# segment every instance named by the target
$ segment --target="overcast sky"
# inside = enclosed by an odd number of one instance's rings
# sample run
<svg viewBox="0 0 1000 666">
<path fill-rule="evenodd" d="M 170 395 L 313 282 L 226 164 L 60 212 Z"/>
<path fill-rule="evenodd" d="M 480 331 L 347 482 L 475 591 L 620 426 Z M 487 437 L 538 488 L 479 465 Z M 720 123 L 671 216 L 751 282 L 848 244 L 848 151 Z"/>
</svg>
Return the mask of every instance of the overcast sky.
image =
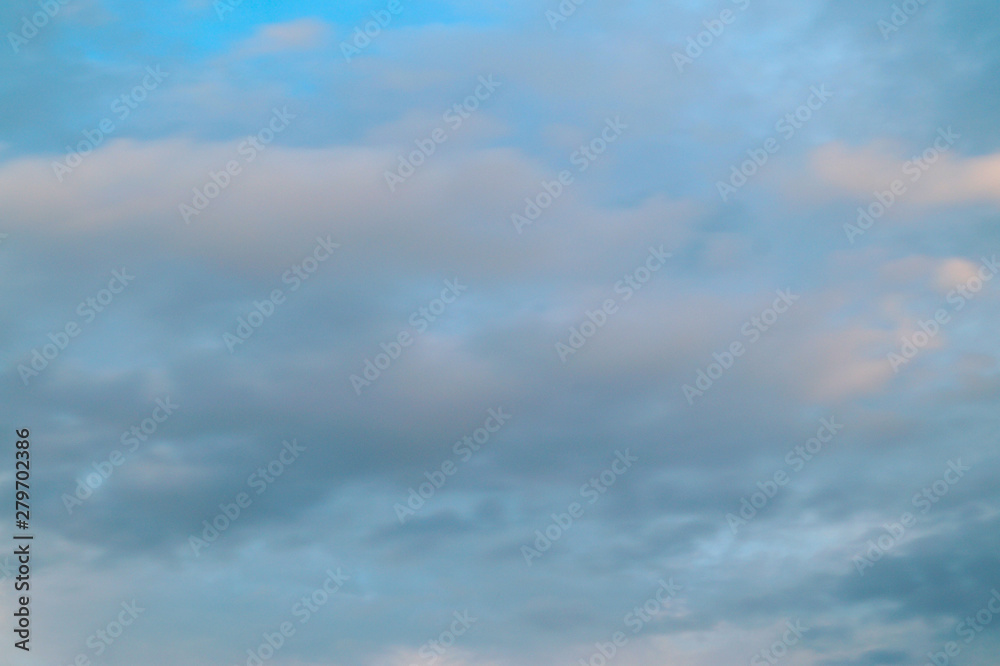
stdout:
<svg viewBox="0 0 1000 666">
<path fill-rule="evenodd" d="M 0 7 L 0 353 L 3 432 L 32 430 L 33 650 L 0 649 L 14 665 L 201 666 L 331 666 L 650 666 L 923 664 L 953 642 L 951 663 L 995 663 L 1000 609 L 1000 470 L 997 448 L 1000 209 L 1000 18 L 992 1 L 737 0 L 657 2 L 387 2 L 15 1 Z M 13 493 L 13 464 L 3 464 L 0 486 Z M 4 610 L 16 601 L 9 579 L 0 588 Z"/>
</svg>

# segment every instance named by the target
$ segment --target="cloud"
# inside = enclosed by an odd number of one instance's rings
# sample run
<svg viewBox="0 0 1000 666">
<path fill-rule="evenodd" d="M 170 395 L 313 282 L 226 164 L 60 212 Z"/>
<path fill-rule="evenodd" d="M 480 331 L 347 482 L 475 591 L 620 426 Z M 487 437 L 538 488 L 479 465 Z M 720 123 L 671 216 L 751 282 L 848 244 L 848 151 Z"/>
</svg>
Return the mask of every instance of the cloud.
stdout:
<svg viewBox="0 0 1000 666">
<path fill-rule="evenodd" d="M 540 5 L 520 1 L 496 10 L 466 1 L 410 5 L 351 63 L 341 55 L 334 36 L 368 20 L 370 9 L 295 0 L 276 6 L 245 3 L 220 22 L 206 2 L 114 6 L 114 21 L 56 24 L 16 60 L 7 54 L 5 137 L 0 166 L 0 280 L 4 285 L 1 402 L 37 434 L 38 542 L 50 545 L 36 565 L 42 660 L 68 664 L 129 598 L 148 605 L 148 614 L 104 655 L 109 666 L 159 661 L 197 665 L 241 663 L 336 566 L 352 579 L 273 660 L 298 666 L 410 666 L 464 608 L 482 618 L 440 661 L 458 666 L 572 665 L 594 653 L 667 576 L 684 582 L 684 601 L 652 619 L 614 659 L 621 665 L 748 663 L 800 618 L 811 631 L 783 660 L 789 664 L 903 664 L 945 644 L 960 619 L 980 608 L 996 567 L 997 294 L 991 282 L 897 375 L 887 359 L 1000 244 L 995 222 L 1000 137 L 995 130 L 995 23 L 985 3 L 928 6 L 887 42 L 876 27 L 885 10 L 860 2 L 754 3 L 681 75 L 670 57 L 722 10 L 708 5 L 581 6 L 553 32 Z M 729 202 L 720 201 L 714 185 L 824 81 L 836 95 Z M 959 455 L 973 467 L 865 577 L 851 563 Z M 108 114 L 112 100 L 132 88 L 146 63 L 161 64 L 171 77 L 59 182 L 52 165 Z M 529 567 L 518 550 L 559 515 L 626 449 L 640 459 Z M 183 406 L 69 514 L 63 499 L 123 446 L 122 437 L 166 395 Z M 682 392 L 772 304 L 779 288 L 801 296 L 692 406 Z M 189 546 L 290 439 L 308 448 L 198 555 Z M 394 508 L 459 456 L 454 448 L 500 406 L 513 415 L 402 526 Z M 885 221 L 851 244 L 842 229 L 898 177 L 907 186 Z M 844 423 L 844 432 L 796 472 L 785 456 L 813 438 L 823 417 Z M 82 329 L 27 387 L 17 372 L 73 321 Z M 90 322 L 78 310 L 124 265 L 137 278 Z M 555 349 L 609 300 L 619 306 L 564 364 Z M 385 180 L 440 125 L 449 136 L 393 191 Z M 503 84 L 454 130 L 442 115 L 474 92 L 482 75 Z M 962 135 L 914 182 L 904 169 L 950 125 Z M 736 534 L 727 519 L 782 471 L 790 477 Z M 225 341 L 277 288 L 286 298 L 231 352 Z M 583 170 L 575 158 L 619 115 L 628 129 Z M 341 246 L 293 290 L 285 275 L 306 265 L 319 237 Z M 446 279 L 469 287 L 421 330 L 413 318 L 440 297 Z M 652 247 L 673 255 L 626 299 L 619 283 L 636 278 Z M 359 396 L 350 380 L 375 359 L 385 368 Z M 987 664 L 998 644 L 986 631 L 966 654 Z M 519 233 L 510 219 L 533 202 L 543 210 Z M 558 196 L 547 192 L 566 168 L 574 177 Z M 414 340 L 397 354 L 391 345 L 403 332 Z M 20 9 L 0 10 L 15 26 Z"/>
<path fill-rule="evenodd" d="M 1000 154 L 977 157 L 966 157 L 956 153 L 935 153 L 931 141 L 926 150 L 890 149 L 886 144 L 863 147 L 853 147 L 840 143 L 830 143 L 816 149 L 810 154 L 808 177 L 797 179 L 796 186 L 787 188 L 809 192 L 823 200 L 845 195 L 865 202 L 874 201 L 881 191 L 885 200 L 898 199 L 900 206 L 922 208 L 971 204 L 1000 205 L 1000 198 L 997 194 L 1000 183 Z M 902 184 L 902 193 L 892 194 L 889 187 L 896 181 Z"/>
<path fill-rule="evenodd" d="M 300 18 L 288 22 L 268 24 L 258 27 L 254 34 L 236 47 L 235 55 L 243 58 L 291 52 L 312 51 L 323 47 L 331 34 L 331 26 L 321 19 L 313 18 Z"/>
</svg>

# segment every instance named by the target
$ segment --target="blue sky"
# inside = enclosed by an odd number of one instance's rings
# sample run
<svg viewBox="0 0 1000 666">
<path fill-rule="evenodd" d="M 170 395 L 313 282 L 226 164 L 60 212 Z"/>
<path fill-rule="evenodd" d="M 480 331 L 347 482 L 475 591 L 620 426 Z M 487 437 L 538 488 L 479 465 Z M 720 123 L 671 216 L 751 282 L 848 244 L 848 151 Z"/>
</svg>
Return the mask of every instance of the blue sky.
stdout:
<svg viewBox="0 0 1000 666">
<path fill-rule="evenodd" d="M 16 1 L 1 8 L 0 92 L 1 423 L 32 430 L 36 546 L 33 651 L 1 647 L 12 663 L 177 666 L 250 665 L 285 622 L 293 630 L 264 662 L 281 666 L 499 666 L 783 664 L 801 666 L 923 664 L 953 642 L 954 663 L 992 663 L 999 648 L 991 594 L 1000 587 L 997 435 L 1000 134 L 996 127 L 1000 24 L 990 2 L 584 2 L 558 23 L 559 2 L 411 2 L 346 4 L 243 2 L 221 17 L 211 1 L 133 3 L 69 0 L 29 38 L 20 31 L 41 5 Z M 133 600 L 144 611 L 98 654 L 99 636 Z M 372 41 L 347 59 L 344 46 L 368 25 Z M 15 602 L 8 579 L 0 589 L 5 609 Z"/>
</svg>

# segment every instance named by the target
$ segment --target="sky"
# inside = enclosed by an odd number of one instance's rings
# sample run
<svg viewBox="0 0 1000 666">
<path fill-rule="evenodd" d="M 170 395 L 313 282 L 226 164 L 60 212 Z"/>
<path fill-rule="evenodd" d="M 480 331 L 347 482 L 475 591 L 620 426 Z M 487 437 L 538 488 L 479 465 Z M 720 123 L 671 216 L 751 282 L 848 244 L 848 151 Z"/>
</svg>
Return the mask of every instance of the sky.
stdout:
<svg viewBox="0 0 1000 666">
<path fill-rule="evenodd" d="M 14 496 L 14 430 L 29 429 L 31 446 L 31 652 L 13 647 L 14 547 L 0 549 L 4 664 L 44 666 L 578 666 L 997 664 L 1000 599 L 1000 467 L 997 444 L 1000 211 L 1000 16 L 987 0 L 816 0 L 411 2 L 15 0 L 0 7 L 0 417 L 5 443 L 0 488 Z M 16 531 L 11 508 L 0 523 L 3 543 Z"/>
</svg>

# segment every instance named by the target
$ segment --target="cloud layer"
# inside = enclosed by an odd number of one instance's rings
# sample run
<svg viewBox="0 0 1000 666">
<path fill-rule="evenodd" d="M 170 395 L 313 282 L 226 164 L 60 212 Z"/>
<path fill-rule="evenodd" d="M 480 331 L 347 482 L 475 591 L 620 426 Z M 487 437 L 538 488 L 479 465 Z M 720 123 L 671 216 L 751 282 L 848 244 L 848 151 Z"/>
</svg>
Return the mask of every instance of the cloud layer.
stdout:
<svg viewBox="0 0 1000 666">
<path fill-rule="evenodd" d="M 19 662 L 210 665 L 267 662 L 291 666 L 497 666 L 594 664 L 706 666 L 722 663 L 821 665 L 923 663 L 953 640 L 967 663 L 987 663 L 998 648 L 994 626 L 962 634 L 1000 585 L 996 437 L 1000 136 L 996 128 L 997 19 L 989 3 L 926 4 L 884 38 L 878 21 L 892 21 L 893 5 L 855 2 L 509 3 L 501 10 L 461 1 L 334 8 L 298 1 L 269 7 L 188 1 L 145 4 L 73 0 L 4 58 L 0 199 L 4 423 L 33 430 L 37 545 L 36 650 Z M 144 612 L 98 655 L 94 637 L 133 599 Z M 0 22 L 17 35 L 38 6 L 22 1 L 0 10 Z M 819 85 L 833 93 L 820 107 L 795 116 Z"/>
</svg>

